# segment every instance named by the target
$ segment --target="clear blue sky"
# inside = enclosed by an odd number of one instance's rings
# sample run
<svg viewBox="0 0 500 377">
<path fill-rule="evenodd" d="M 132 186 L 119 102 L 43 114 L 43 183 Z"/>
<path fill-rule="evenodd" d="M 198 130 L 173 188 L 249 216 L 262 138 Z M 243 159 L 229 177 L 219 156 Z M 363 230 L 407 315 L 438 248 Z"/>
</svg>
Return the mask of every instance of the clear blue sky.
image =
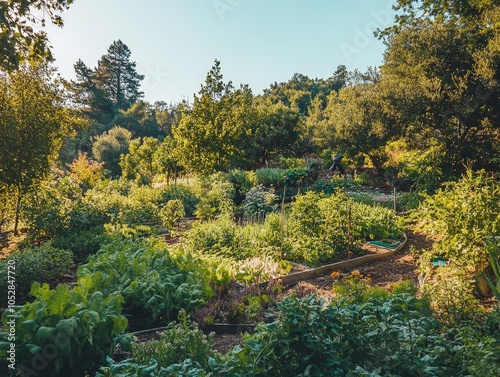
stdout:
<svg viewBox="0 0 500 377">
<path fill-rule="evenodd" d="M 163 100 L 167 102 L 178 102 L 184 98 L 191 98 L 200 88 L 215 59 L 220 60 L 225 82 L 231 80 L 235 86 L 248 83 L 255 94 L 259 94 L 272 83 L 286 81 L 296 72 L 312 77 L 329 77 L 340 64 L 346 65 L 349 70 L 357 69 L 365 71 L 368 66 L 378 66 L 382 63 L 384 44 L 373 36 L 373 30 L 393 25 L 393 12 L 391 7 L 397 0 L 178 0 L 77 0 L 63 15 L 65 25 L 63 29 L 51 26 L 46 29 L 56 58 L 56 65 L 64 78 L 74 78 L 73 64 L 80 58 L 92 68 L 114 40 L 121 39 L 132 50 L 131 60 L 137 62 L 137 71 L 146 76 L 142 86 L 147 101 Z"/>
</svg>

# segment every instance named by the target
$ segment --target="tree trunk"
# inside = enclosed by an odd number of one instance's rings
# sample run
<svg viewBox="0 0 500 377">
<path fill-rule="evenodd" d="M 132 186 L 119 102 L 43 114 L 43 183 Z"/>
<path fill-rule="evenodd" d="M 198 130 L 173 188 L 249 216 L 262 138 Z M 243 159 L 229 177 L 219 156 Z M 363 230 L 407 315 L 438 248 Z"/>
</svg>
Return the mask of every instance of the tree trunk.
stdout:
<svg viewBox="0 0 500 377">
<path fill-rule="evenodd" d="M 14 235 L 17 236 L 19 235 L 18 227 L 19 225 L 19 220 L 21 204 L 22 194 L 21 196 L 21 191 L 18 187 L 16 198 L 15 220 L 14 223 Z"/>
</svg>

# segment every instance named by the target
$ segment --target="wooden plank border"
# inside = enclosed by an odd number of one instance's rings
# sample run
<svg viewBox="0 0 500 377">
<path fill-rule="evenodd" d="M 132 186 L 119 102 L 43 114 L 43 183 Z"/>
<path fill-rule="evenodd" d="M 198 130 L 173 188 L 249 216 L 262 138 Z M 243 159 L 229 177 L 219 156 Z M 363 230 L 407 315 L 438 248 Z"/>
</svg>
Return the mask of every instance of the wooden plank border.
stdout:
<svg viewBox="0 0 500 377">
<path fill-rule="evenodd" d="M 330 264 L 316 268 L 304 271 L 288 274 L 277 279 L 282 285 L 286 286 L 294 284 L 328 274 L 336 270 L 354 267 L 361 265 L 367 262 L 381 260 L 395 254 L 405 247 L 407 243 L 407 236 L 403 232 L 403 242 L 396 248 L 380 254 L 372 254 Z"/>
</svg>

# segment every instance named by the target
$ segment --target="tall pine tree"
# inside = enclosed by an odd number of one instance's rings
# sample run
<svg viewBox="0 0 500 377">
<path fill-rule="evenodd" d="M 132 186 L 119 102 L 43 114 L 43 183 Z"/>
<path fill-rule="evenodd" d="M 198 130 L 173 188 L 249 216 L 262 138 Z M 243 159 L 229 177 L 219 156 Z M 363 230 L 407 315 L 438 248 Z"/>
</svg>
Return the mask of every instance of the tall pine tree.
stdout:
<svg viewBox="0 0 500 377">
<path fill-rule="evenodd" d="M 108 53 L 102 56 L 93 70 L 85 65 L 81 60 L 77 61 L 74 66 L 76 76 L 76 80 L 72 82 L 72 87 L 75 97 L 75 102 L 81 106 L 85 114 L 93 121 L 101 123 L 110 123 L 119 110 L 127 110 L 138 100 L 143 97 L 144 93 L 140 89 L 140 82 L 144 79 L 144 75 L 138 74 L 136 70 L 136 63 L 130 60 L 131 53 L 129 48 L 120 40 L 114 42 L 108 49 Z"/>
<path fill-rule="evenodd" d="M 138 74 L 136 70 L 136 63 L 130 60 L 131 53 L 129 48 L 120 40 L 113 42 L 108 49 L 108 53 L 102 56 L 98 63 L 98 65 L 94 72 L 94 79 L 98 88 L 103 90 L 119 109 L 126 110 L 139 99 L 143 97 L 144 93 L 140 90 L 140 82 L 144 79 L 144 75 Z"/>
</svg>

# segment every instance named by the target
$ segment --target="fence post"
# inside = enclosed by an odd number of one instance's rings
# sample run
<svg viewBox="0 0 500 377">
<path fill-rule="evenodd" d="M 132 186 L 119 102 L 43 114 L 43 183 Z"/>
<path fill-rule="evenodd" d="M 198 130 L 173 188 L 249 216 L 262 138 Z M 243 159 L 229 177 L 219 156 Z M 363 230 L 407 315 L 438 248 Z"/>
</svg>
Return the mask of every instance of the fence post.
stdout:
<svg viewBox="0 0 500 377">
<path fill-rule="evenodd" d="M 397 216 L 397 197 L 396 186 L 393 186 L 393 202 L 394 212 Z"/>
<path fill-rule="evenodd" d="M 350 259 L 351 255 L 351 249 L 350 251 L 351 243 L 351 208 L 350 201 L 348 201 L 348 225 L 347 244 L 347 259 Z"/>
<path fill-rule="evenodd" d="M 281 206 L 280 225 L 280 259 L 283 260 L 283 252 L 284 230 L 283 232 L 284 224 L 284 205 L 286 190 L 286 186 L 284 186 L 282 201 Z"/>
</svg>

